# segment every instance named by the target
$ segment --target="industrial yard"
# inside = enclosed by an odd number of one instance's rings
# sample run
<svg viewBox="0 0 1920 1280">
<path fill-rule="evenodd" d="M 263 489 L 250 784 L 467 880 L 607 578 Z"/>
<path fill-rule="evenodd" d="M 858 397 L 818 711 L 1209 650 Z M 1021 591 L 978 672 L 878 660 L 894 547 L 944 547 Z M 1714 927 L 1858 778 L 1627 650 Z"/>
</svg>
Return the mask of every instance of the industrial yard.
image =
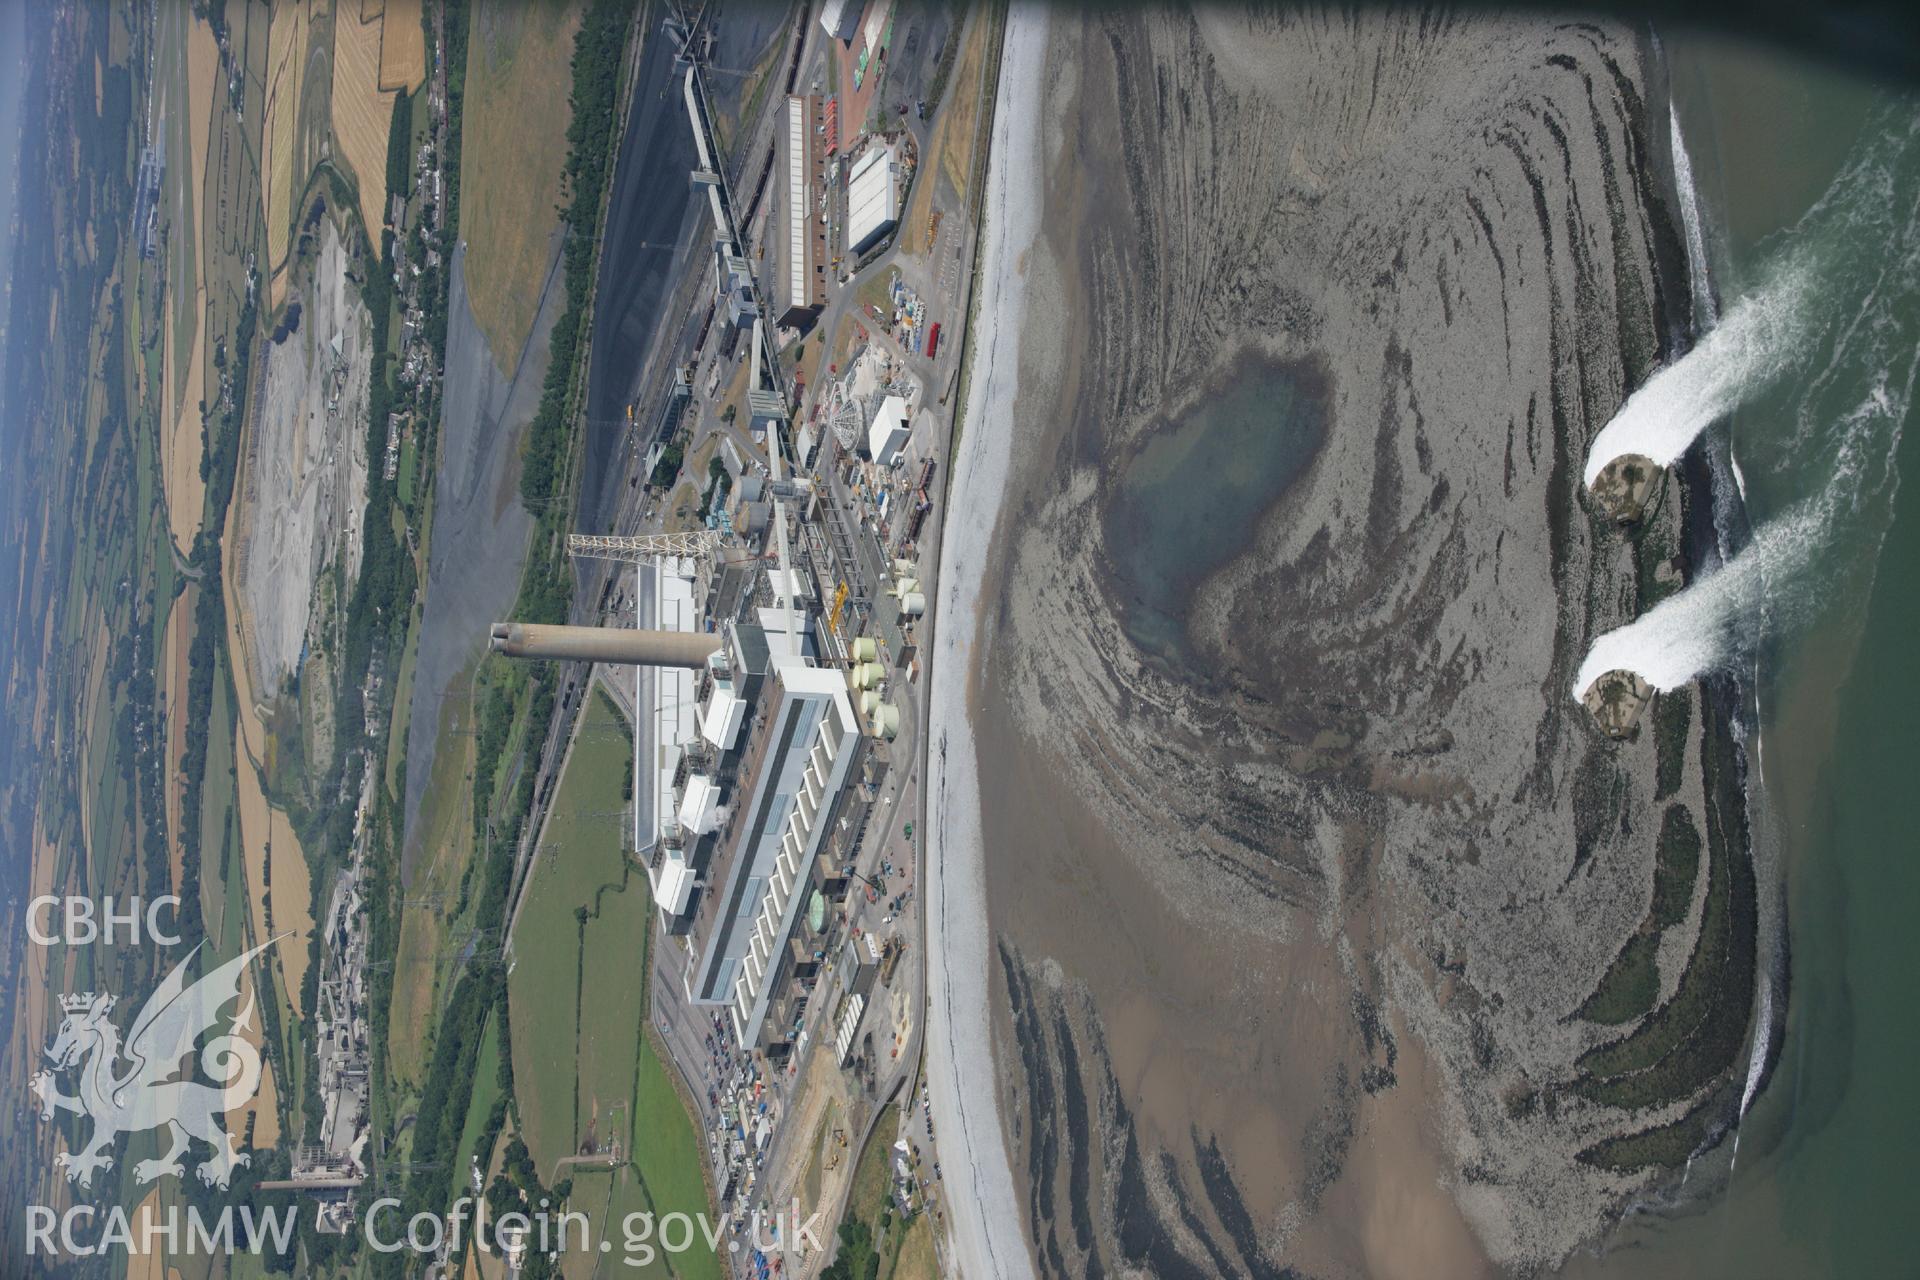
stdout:
<svg viewBox="0 0 1920 1280">
<path fill-rule="evenodd" d="M 260 5 L 185 23 L 138 9 L 100 43 L 103 67 L 164 58 L 168 94 L 115 192 L 132 323 L 61 347 L 63 361 L 121 341 L 140 406 L 135 450 L 100 432 L 110 406 L 89 401 L 71 426 L 109 441 L 94 478 L 139 508 L 91 559 L 83 600 L 109 602 L 131 654 L 109 644 L 97 609 L 47 628 L 74 709 L 127 737 L 58 745 L 87 779 L 34 846 L 43 883 L 97 845 L 102 888 L 180 891 L 193 899 L 184 929 L 222 956 L 263 951 L 242 983 L 262 1084 L 225 1122 L 253 1154 L 245 1194 L 299 1210 L 300 1231 L 274 1264 L 383 1277 L 391 1264 L 361 1247 L 383 1196 L 442 1210 L 461 1197 L 528 1206 L 554 1193 L 604 1227 L 640 1210 L 719 1214 L 723 1245 L 673 1274 L 819 1274 L 834 1256 L 842 1216 L 905 1278 L 932 1272 L 943 1213 L 923 1070 L 926 644 L 978 219 L 947 153 L 982 157 L 990 111 L 997 17 L 891 3 L 720 15 L 587 3 L 541 34 L 549 67 L 578 28 L 570 105 L 619 144 L 589 254 L 565 253 L 588 211 L 567 210 L 534 299 L 540 236 L 503 248 L 502 209 L 550 202 L 459 147 L 463 96 L 513 78 L 517 102 L 554 101 L 511 64 L 531 46 L 461 10 L 391 4 L 380 14 Z M 503 1280 L 534 1268 L 520 1237 L 420 1259 L 427 1271 Z M 803 1198 L 819 1232 L 766 1236 L 755 1218 Z M 583 156 L 617 151 L 565 129 L 570 183 Z M 474 242 L 462 237 L 460 176 L 475 197 Z M 159 695 L 120 671 L 163 662 Z M 504 100 L 468 116 L 500 135 Z M 206 424 L 197 478 L 190 436 Z"/>
<path fill-rule="evenodd" d="M 744 153 L 723 167 L 702 60 L 682 61 L 669 83 L 692 139 L 693 242 L 686 315 L 625 413 L 626 494 L 608 528 L 569 540 L 586 598 L 603 602 L 562 627 L 503 622 L 492 630 L 495 651 L 523 660 L 570 659 L 568 690 L 604 687 L 633 719 L 628 847 L 651 900 L 651 1028 L 696 1122 L 717 1207 L 744 1233 L 753 1214 L 805 1194 L 833 1223 L 863 1148 L 904 1143 L 900 1201 L 925 1214 L 936 1157 L 919 1079 L 925 979 L 919 896 L 926 627 L 975 217 L 940 170 L 917 160 L 944 115 L 920 99 L 881 110 L 884 58 L 906 27 L 918 56 L 900 69 L 902 83 L 924 85 L 989 15 L 952 23 L 882 6 L 869 57 L 867 120 L 844 121 L 836 95 L 818 92 L 842 46 L 814 19 L 777 33 L 791 94 L 764 94 L 763 119 L 740 121 Z M 822 1249 L 802 1240 L 742 1242 L 737 1268 L 815 1274 L 834 1253 L 831 1230 Z M 577 840 L 557 838 L 563 810 L 537 804 L 525 860 L 530 894 Z M 515 977 L 546 954 L 531 941 L 536 907 L 524 897 L 512 912 L 504 950 Z M 901 211 L 930 210 L 919 253 L 901 252 Z M 972 121 L 985 122 L 978 79 L 949 92 Z M 578 728 L 562 756 L 606 748 Z M 839 1158 L 822 1151 L 821 1118 L 832 1113 Z M 697 51 L 705 37 L 668 24 L 667 32 Z M 913 1252 L 930 1251 L 938 1231 L 922 1229 Z M 915 181 L 940 184 L 929 198 L 916 198 Z"/>
</svg>

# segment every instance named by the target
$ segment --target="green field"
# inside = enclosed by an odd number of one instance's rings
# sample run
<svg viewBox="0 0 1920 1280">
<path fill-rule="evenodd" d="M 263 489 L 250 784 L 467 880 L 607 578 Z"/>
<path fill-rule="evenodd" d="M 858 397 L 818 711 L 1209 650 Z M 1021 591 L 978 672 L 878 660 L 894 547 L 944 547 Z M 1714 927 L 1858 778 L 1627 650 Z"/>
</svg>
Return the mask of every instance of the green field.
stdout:
<svg viewBox="0 0 1920 1280">
<path fill-rule="evenodd" d="M 458 1147 L 456 1168 L 463 1178 L 475 1155 L 481 1155 L 484 1161 L 490 1161 L 491 1151 L 483 1153 L 477 1151 L 477 1145 L 484 1133 L 491 1111 L 501 1095 L 501 1083 L 499 1077 L 500 1025 L 497 1019 L 489 1019 L 483 1036 L 475 1069 L 474 1084 Z"/>
<path fill-rule="evenodd" d="M 403 506 L 409 506 L 413 500 L 418 448 L 417 437 L 410 434 L 402 446 L 397 463 L 396 482 L 399 503 Z"/>
<path fill-rule="evenodd" d="M 632 750 L 626 726 L 604 694 L 590 696 L 545 829 L 537 870 L 514 939 L 515 964 L 509 982 L 516 1093 L 526 1141 L 543 1179 L 573 1181 L 571 1206 L 590 1215 L 596 1238 L 624 1239 L 621 1225 L 630 1214 L 710 1213 L 699 1136 L 670 1076 L 645 1035 L 648 940 L 654 922 L 644 874 L 625 854 L 624 797 Z M 622 1269 L 637 1275 L 719 1280 L 720 1261 L 702 1247 Z M 617 1141 L 625 1158 L 615 1169 L 585 1165 L 561 1169 L 557 1162 L 587 1147 L 600 1151 Z M 591 1276 L 596 1258 L 569 1257 L 567 1275 Z"/>
<path fill-rule="evenodd" d="M 580 1168 L 573 1175 L 573 1193 L 568 1207 L 587 1213 L 593 1222 L 593 1237 L 613 1240 L 622 1273 L 648 1278 L 676 1276 L 684 1280 L 720 1280 L 724 1269 L 696 1230 L 694 1247 L 669 1257 L 659 1251 L 642 1265 L 644 1250 L 625 1246 L 630 1215 L 651 1213 L 654 1224 L 669 1214 L 712 1214 L 701 1172 L 702 1158 L 697 1135 L 664 1067 L 649 1043 L 641 1047 L 633 1106 L 638 1137 L 629 1162 L 614 1170 Z M 572 1280 L 592 1275 L 596 1259 L 575 1253 L 565 1260 L 564 1273 Z"/>
<path fill-rule="evenodd" d="M 711 1212 L 702 1171 L 703 1153 L 693 1123 L 652 1043 L 646 1043 L 640 1056 L 634 1107 L 636 1140 L 631 1157 L 650 1195 L 656 1214 Z M 718 1258 L 698 1248 L 675 1259 L 675 1272 L 689 1280 L 717 1279 L 722 1272 Z"/>
<path fill-rule="evenodd" d="M 898 1104 L 890 1104 L 879 1116 L 857 1166 L 848 1202 L 847 1218 L 873 1224 L 888 1203 L 891 1180 L 892 1144 L 898 1129 Z"/>
<path fill-rule="evenodd" d="M 548 817 L 513 942 L 514 966 L 509 983 L 515 1073 L 526 1142 L 544 1178 L 560 1158 L 575 1153 L 592 1125 L 602 1144 L 615 1133 L 623 1138 L 627 1122 L 614 1129 L 594 1121 L 633 1096 L 636 1051 L 644 1009 L 644 940 L 650 923 L 644 875 L 625 855 L 623 834 L 624 780 L 631 749 L 625 728 L 601 698 L 589 698 Z"/>
</svg>

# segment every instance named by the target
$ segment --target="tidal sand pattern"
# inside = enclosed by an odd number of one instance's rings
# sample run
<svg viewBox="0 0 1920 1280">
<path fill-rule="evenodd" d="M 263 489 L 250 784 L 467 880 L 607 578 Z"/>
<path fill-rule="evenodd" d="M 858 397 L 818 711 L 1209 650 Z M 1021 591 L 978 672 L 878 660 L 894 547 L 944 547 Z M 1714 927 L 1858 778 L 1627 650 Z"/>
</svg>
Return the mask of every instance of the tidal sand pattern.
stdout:
<svg viewBox="0 0 1920 1280">
<path fill-rule="evenodd" d="M 1375 12 L 1254 17 L 1217 11 L 1054 16 L 1040 86 L 1003 87 L 1003 110 L 1039 97 L 1043 213 L 1026 253 L 1010 480 L 987 572 L 973 678 L 999 1098 L 1028 1243 L 1046 1274 L 1460 1274 L 1559 1261 L 1712 1137 L 1737 1104 L 1754 992 L 1754 891 L 1723 689 L 1663 694 L 1630 742 L 1609 741 L 1567 692 L 1593 637 L 1640 613 L 1687 574 L 1705 476 L 1663 475 L 1642 529 L 1623 535 L 1589 504 L 1579 481 L 1589 444 L 1635 386 L 1688 340 L 1690 290 L 1653 55 L 1634 32 L 1601 24 Z"/>
</svg>

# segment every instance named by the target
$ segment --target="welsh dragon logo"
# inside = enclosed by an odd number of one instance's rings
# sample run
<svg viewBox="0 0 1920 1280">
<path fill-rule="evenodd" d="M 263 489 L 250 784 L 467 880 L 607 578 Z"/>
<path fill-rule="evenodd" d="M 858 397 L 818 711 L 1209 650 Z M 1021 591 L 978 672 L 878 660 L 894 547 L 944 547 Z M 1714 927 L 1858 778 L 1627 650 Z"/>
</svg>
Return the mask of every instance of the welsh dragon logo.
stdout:
<svg viewBox="0 0 1920 1280">
<path fill-rule="evenodd" d="M 223 964 L 189 986 L 185 975 L 200 945 L 175 967 L 139 1010 L 123 1043 L 109 1016 L 117 1000 L 110 994 L 82 993 L 61 997 L 64 1020 L 46 1054 L 53 1067 L 36 1074 L 30 1084 L 49 1120 L 58 1109 L 80 1114 L 94 1121 L 90 1139 L 78 1153 L 62 1152 L 54 1158 L 69 1181 L 88 1188 L 96 1171 L 112 1168 L 112 1149 L 119 1135 L 168 1128 L 171 1147 L 157 1159 L 138 1161 L 133 1171 L 143 1184 L 166 1174 L 183 1177 L 182 1158 L 194 1138 L 213 1147 L 212 1156 L 195 1170 L 204 1184 L 226 1188 L 236 1167 L 250 1163 L 220 1121 L 229 1110 L 250 1100 L 259 1087 L 262 1071 L 259 1051 L 238 1033 L 251 1026 L 254 1009 L 252 998 L 221 1035 L 209 1041 L 198 1055 L 201 1070 L 221 1084 L 211 1085 L 194 1080 L 191 1064 L 182 1065 L 204 1033 L 220 1022 L 220 1010 L 240 997 L 242 975 L 248 963 L 274 944 L 270 941 Z M 71 1095 L 59 1091 L 55 1072 L 77 1071 L 78 1093 Z"/>
</svg>

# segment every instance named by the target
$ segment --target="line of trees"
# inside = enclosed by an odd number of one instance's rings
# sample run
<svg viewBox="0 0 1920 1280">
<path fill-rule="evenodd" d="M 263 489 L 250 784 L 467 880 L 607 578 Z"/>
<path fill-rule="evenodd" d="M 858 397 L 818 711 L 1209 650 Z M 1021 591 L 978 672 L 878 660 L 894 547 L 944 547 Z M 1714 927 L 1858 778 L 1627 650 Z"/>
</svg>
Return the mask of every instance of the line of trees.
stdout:
<svg viewBox="0 0 1920 1280">
<path fill-rule="evenodd" d="M 593 0 L 576 37 L 566 183 L 566 308 L 550 339 L 550 362 L 528 444 L 521 486 L 523 498 L 539 515 L 533 550 L 523 577 L 515 616 L 538 621 L 564 621 L 571 603 L 571 579 L 560 562 L 557 533 L 567 504 L 555 500 L 568 487 L 565 464 L 570 451 L 566 401 L 580 355 L 580 333 L 592 294 L 600 207 L 609 163 L 620 73 L 634 0 Z M 488 1015 L 499 1016 L 505 1033 L 508 1008 L 504 968 L 492 961 L 460 974 L 436 1033 L 410 1157 L 415 1167 L 404 1196 L 405 1213 L 437 1208 L 449 1196 L 460 1135 L 472 1093 L 477 1054 Z M 511 794 L 497 812 L 494 793 L 516 720 L 539 728 L 549 723 L 557 697 L 558 672 L 549 665 L 504 675 L 485 695 L 476 732 L 473 799 L 480 888 L 473 918 L 483 926 L 504 924 L 520 840 L 533 806 L 536 769 L 520 768 Z M 449 111 L 456 112 L 462 102 L 466 17 L 448 5 Z M 512 1103 L 510 1087 L 488 1122 L 486 1148 L 499 1133 Z M 376 1277 L 398 1277 L 404 1269 L 400 1255 L 383 1255 L 373 1263 Z M 458 172 L 456 142 L 446 158 L 450 178 Z M 539 750 L 533 733 L 521 738 L 520 752 Z M 510 1064 L 510 1044 L 503 1034 L 502 1057 Z M 530 1256 L 529 1268 L 546 1262 Z M 510 1065 L 500 1068 L 510 1084 Z"/>
<path fill-rule="evenodd" d="M 209 514 L 195 541 L 190 561 L 200 573 L 191 640 L 182 768 L 185 780 L 182 792 L 180 838 L 187 843 L 190 856 L 183 858 L 181 928 L 182 938 L 195 939 L 204 936 L 200 897 L 200 855 L 194 852 L 201 822 L 214 686 L 219 648 L 225 625 L 221 535 L 233 492 L 257 323 L 257 311 L 251 296 L 241 310 L 233 335 L 232 382 L 237 392 L 227 400 L 217 427 L 202 425 L 206 440 L 200 468 L 209 499 Z"/>
<path fill-rule="evenodd" d="M 537 511 L 564 486 L 569 434 L 565 410 L 593 286 L 602 203 L 614 140 L 613 130 L 626 29 L 632 18 L 633 0 L 592 0 L 577 36 L 573 58 L 572 115 L 568 131 L 569 154 L 563 173 L 565 239 L 562 250 L 567 304 L 550 337 L 550 359 L 539 408 L 530 429 L 521 481 L 522 496 Z"/>
</svg>

